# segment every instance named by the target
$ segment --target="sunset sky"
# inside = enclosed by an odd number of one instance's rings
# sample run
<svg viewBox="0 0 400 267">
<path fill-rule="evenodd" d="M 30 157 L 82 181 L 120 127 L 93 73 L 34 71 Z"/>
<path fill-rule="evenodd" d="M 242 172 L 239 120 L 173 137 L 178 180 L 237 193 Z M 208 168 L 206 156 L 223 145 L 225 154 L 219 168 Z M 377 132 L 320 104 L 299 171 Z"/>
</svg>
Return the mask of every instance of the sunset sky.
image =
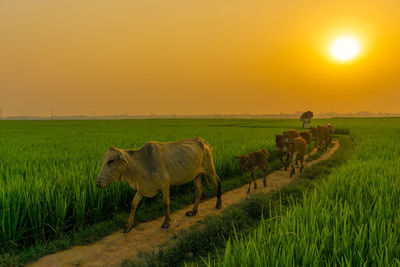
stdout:
<svg viewBox="0 0 400 267">
<path fill-rule="evenodd" d="M 48 116 L 52 108 L 55 115 L 104 114 L 155 114 L 267 113 L 294 112 L 300 110 L 351 112 L 366 110 L 373 112 L 400 112 L 400 0 L 375 0 L 317 1 L 313 0 L 281 1 L 234 1 L 202 1 L 148 0 L 144 1 L 66 0 L 0 0 L 0 106 L 5 116 L 20 115 Z M 360 53 L 351 61 L 339 62 L 330 55 L 330 46 L 340 36 L 351 36 L 359 42 Z"/>
</svg>

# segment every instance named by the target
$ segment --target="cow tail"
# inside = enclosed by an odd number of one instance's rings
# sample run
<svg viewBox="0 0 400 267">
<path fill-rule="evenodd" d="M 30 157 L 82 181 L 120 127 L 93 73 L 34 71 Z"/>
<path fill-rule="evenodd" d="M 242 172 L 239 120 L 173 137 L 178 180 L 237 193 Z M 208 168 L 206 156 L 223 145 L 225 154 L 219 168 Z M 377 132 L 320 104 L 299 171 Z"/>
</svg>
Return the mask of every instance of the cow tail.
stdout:
<svg viewBox="0 0 400 267">
<path fill-rule="evenodd" d="M 212 175 L 213 177 L 215 174 L 217 181 L 217 183 L 220 183 L 219 178 L 216 174 L 213 159 L 213 151 L 211 146 L 203 139 L 201 139 L 202 143 L 203 143 L 205 152 L 203 162 L 205 169 L 205 176 L 207 184 L 208 187 L 210 184 L 209 178 L 210 179 Z"/>
<path fill-rule="evenodd" d="M 208 187 L 210 186 L 209 177 L 207 174 L 204 174 L 205 180 Z"/>
</svg>

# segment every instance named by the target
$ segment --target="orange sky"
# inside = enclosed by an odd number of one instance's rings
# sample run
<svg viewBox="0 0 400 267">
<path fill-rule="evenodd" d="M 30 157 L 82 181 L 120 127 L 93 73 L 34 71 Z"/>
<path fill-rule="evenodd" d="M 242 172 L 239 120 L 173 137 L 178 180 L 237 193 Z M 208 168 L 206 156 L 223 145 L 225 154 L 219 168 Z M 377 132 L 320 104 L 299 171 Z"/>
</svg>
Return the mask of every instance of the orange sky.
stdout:
<svg viewBox="0 0 400 267">
<path fill-rule="evenodd" d="M 233 0 L 211 1 L 148 0 L 144 1 L 66 0 L 0 0 L 0 106 L 6 115 L 48 115 L 53 108 L 55 115 L 100 114 L 126 113 L 131 114 L 146 114 L 275 113 L 301 110 L 351 112 L 363 110 L 390 112 L 400 112 L 400 0 L 368 1 L 364 0 L 328 1 L 315 0 L 281 1 L 237 1 Z M 360 41 L 361 53 L 353 62 L 338 64 L 329 55 L 330 42 L 342 34 L 352 35 Z"/>
</svg>

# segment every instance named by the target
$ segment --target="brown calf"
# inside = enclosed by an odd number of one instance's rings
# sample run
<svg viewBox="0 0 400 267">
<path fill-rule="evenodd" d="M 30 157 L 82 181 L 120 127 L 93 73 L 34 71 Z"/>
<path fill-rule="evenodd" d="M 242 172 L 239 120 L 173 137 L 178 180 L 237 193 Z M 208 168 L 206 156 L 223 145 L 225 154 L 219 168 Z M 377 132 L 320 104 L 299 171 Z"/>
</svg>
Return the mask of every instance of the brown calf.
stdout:
<svg viewBox="0 0 400 267">
<path fill-rule="evenodd" d="M 247 155 L 237 156 L 235 157 L 239 160 L 240 170 L 247 169 L 251 171 L 249 183 L 249 187 L 247 193 L 251 192 L 250 191 L 251 182 L 253 179 L 254 183 L 254 189 L 258 188 L 256 183 L 255 176 L 255 170 L 259 169 L 263 169 L 264 173 L 263 181 L 264 185 L 265 188 L 267 184 L 266 178 L 267 174 L 267 173 L 269 154 L 266 150 L 263 149 L 255 152 L 253 152 Z"/>
<path fill-rule="evenodd" d="M 276 138 L 275 142 L 276 144 L 276 151 L 278 152 L 281 163 L 284 164 L 283 157 L 284 152 L 288 151 L 287 150 L 287 148 L 283 140 L 283 135 L 277 135 L 275 136 Z"/>
<path fill-rule="evenodd" d="M 331 135 L 330 128 L 327 126 L 319 126 L 318 124 L 317 128 L 313 128 L 313 127 L 310 128 L 312 133 L 312 139 L 315 140 L 315 144 L 319 150 L 322 148 L 322 144 L 324 143 L 326 148 L 330 142 L 332 138 L 331 139 Z M 317 146 L 317 142 L 319 143 Z"/>
<path fill-rule="evenodd" d="M 302 171 L 304 167 L 303 162 L 305 153 L 306 143 L 305 139 L 301 137 L 292 138 L 287 136 L 284 140 L 288 147 L 288 152 L 292 159 L 290 177 L 295 173 L 295 169 L 294 166 L 297 160 L 298 159 L 299 159 L 301 164 L 300 171 L 301 172 Z"/>
<path fill-rule="evenodd" d="M 308 146 L 310 151 L 310 148 L 312 140 L 312 136 L 311 131 L 303 131 L 305 132 L 300 132 L 300 136 L 304 138 L 303 139 L 307 142 L 306 143 Z"/>
<path fill-rule="evenodd" d="M 297 130 L 293 129 L 289 129 L 283 133 L 283 139 L 290 137 L 290 138 L 294 138 L 301 137 L 300 133 Z M 286 164 L 284 166 L 284 170 L 287 170 L 289 158 L 289 153 L 287 153 L 286 162 Z M 284 142 L 286 150 L 287 150 L 287 144 Z M 296 167 L 297 165 L 297 159 L 296 161 Z"/>
</svg>

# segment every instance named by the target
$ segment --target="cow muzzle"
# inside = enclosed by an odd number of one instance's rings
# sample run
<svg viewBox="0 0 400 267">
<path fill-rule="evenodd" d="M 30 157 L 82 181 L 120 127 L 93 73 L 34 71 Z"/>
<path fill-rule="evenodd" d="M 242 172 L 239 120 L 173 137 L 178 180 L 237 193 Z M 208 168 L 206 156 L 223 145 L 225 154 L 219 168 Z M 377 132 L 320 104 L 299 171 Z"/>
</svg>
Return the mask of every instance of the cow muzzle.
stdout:
<svg viewBox="0 0 400 267">
<path fill-rule="evenodd" d="M 104 188 L 103 183 L 102 185 L 101 179 L 97 178 L 96 182 L 96 186 L 99 188 Z"/>
</svg>

